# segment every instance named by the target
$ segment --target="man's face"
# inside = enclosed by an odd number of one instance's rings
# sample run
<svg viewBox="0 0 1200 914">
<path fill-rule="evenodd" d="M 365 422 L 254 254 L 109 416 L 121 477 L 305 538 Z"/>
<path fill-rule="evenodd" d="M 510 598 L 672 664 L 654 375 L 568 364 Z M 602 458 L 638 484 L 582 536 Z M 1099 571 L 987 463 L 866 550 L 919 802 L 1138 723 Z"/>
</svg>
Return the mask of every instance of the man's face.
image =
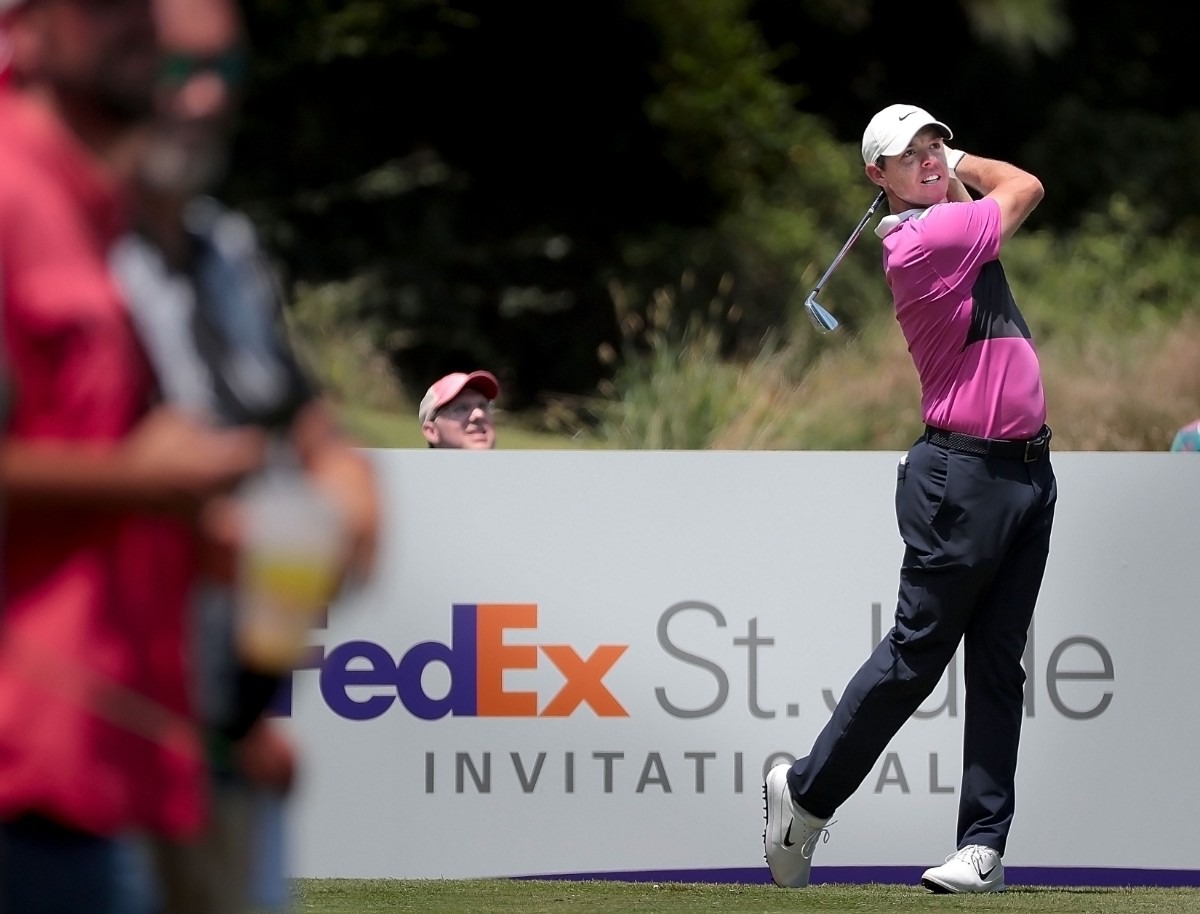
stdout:
<svg viewBox="0 0 1200 914">
<path fill-rule="evenodd" d="M 881 185 L 890 189 L 900 199 L 917 207 L 924 207 L 945 201 L 949 190 L 949 171 L 946 161 L 943 136 L 934 126 L 927 126 L 917 133 L 904 151 L 897 155 L 885 157 L 885 168 L 877 170 L 883 181 Z"/>
<path fill-rule="evenodd" d="M 423 425 L 423 434 L 432 446 L 439 448 L 472 449 L 494 449 L 496 437 L 492 416 L 492 404 L 481 392 L 468 388 L 448 403 L 435 411 Z"/>
<path fill-rule="evenodd" d="M 52 86 L 64 104 L 85 107 L 120 123 L 132 123 L 147 117 L 152 111 L 153 78 L 157 63 L 156 39 L 150 0 L 30 0 L 15 11 L 10 22 L 14 70 L 23 78 Z"/>
<path fill-rule="evenodd" d="M 155 98 L 157 118 L 144 163 L 143 176 L 152 187 L 185 195 L 200 193 L 210 189 L 223 176 L 231 130 L 246 62 L 238 13 L 231 0 L 153 0 L 161 52 Z"/>
</svg>

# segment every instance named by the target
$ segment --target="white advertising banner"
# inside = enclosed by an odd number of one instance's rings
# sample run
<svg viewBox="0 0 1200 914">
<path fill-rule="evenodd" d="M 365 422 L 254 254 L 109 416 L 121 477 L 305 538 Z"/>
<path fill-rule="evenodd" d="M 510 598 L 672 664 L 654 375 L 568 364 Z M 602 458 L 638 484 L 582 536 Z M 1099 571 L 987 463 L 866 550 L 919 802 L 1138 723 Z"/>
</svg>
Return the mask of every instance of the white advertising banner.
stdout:
<svg viewBox="0 0 1200 914">
<path fill-rule="evenodd" d="M 902 548 L 893 514 L 897 452 L 575 452 L 372 450 L 386 496 L 383 556 L 375 580 L 332 606 L 327 626 L 313 632 L 313 656 L 289 684 L 291 726 L 303 751 L 303 777 L 292 807 L 291 870 L 299 877 L 446 878 L 509 876 L 648 878 L 705 881 L 770 881 L 762 856 L 763 775 L 772 764 L 805 754 L 845 684 L 892 623 Z M 1199 884 L 1196 677 L 1199 459 L 1179 454 L 1055 453 L 1059 499 L 1050 559 L 1025 658 L 1027 683 L 1016 814 L 1005 860 L 1010 884 Z M 910 882 L 954 850 L 964 697 L 959 657 L 843 808 L 815 855 L 814 882 Z"/>
</svg>

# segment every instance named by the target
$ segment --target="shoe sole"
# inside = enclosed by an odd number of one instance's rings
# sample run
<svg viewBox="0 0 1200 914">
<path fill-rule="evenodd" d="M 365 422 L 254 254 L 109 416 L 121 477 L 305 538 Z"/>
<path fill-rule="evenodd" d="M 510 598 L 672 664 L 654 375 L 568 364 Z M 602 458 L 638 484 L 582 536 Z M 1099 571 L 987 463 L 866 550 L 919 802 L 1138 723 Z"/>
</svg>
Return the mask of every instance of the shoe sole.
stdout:
<svg viewBox="0 0 1200 914">
<path fill-rule="evenodd" d="M 768 792 L 766 783 L 764 783 L 762 788 L 763 810 L 763 816 L 764 826 L 762 834 L 763 856 L 764 863 L 767 863 L 766 848 L 768 824 L 769 824 L 768 809 Z"/>
<path fill-rule="evenodd" d="M 764 862 L 766 862 L 766 849 L 767 827 L 768 821 L 767 814 L 768 808 L 767 787 L 764 782 L 762 789 L 763 809 L 763 816 L 764 826 L 762 834 L 762 841 L 764 850 L 763 855 Z"/>
<path fill-rule="evenodd" d="M 953 887 L 939 882 L 932 878 L 922 876 L 921 885 L 935 894 L 980 894 L 1001 892 L 1005 890 L 1005 886 L 1003 883 L 993 886 L 976 890 L 965 890 Z"/>
</svg>

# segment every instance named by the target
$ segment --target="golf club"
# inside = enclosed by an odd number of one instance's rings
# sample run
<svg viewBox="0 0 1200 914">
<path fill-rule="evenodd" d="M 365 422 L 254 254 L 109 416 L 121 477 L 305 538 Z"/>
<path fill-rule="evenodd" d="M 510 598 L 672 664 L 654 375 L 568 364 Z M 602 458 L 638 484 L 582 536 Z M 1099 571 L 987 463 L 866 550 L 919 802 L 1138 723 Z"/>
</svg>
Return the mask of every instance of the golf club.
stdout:
<svg viewBox="0 0 1200 914">
<path fill-rule="evenodd" d="M 886 198 L 886 193 L 881 191 L 870 206 L 853 232 L 807 297 L 804 304 L 807 313 L 814 324 L 819 330 L 826 333 L 837 329 L 839 321 L 817 301 L 817 296 L 830 276 L 859 236 L 877 209 Z"/>
</svg>

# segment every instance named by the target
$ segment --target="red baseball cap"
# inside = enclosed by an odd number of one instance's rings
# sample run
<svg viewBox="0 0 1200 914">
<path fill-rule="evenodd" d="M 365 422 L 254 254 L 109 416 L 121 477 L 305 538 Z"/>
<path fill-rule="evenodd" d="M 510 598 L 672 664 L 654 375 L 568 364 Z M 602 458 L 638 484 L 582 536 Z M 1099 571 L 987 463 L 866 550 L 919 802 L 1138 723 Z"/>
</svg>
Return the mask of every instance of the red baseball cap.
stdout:
<svg viewBox="0 0 1200 914">
<path fill-rule="evenodd" d="M 432 413 L 455 398 L 465 389 L 474 389 L 479 391 L 490 400 L 495 400 L 499 396 L 500 388 L 498 380 L 492 373 L 484 370 L 477 370 L 469 373 L 457 372 L 446 375 L 430 386 L 420 403 L 418 414 L 419 419 L 423 424 Z"/>
</svg>

